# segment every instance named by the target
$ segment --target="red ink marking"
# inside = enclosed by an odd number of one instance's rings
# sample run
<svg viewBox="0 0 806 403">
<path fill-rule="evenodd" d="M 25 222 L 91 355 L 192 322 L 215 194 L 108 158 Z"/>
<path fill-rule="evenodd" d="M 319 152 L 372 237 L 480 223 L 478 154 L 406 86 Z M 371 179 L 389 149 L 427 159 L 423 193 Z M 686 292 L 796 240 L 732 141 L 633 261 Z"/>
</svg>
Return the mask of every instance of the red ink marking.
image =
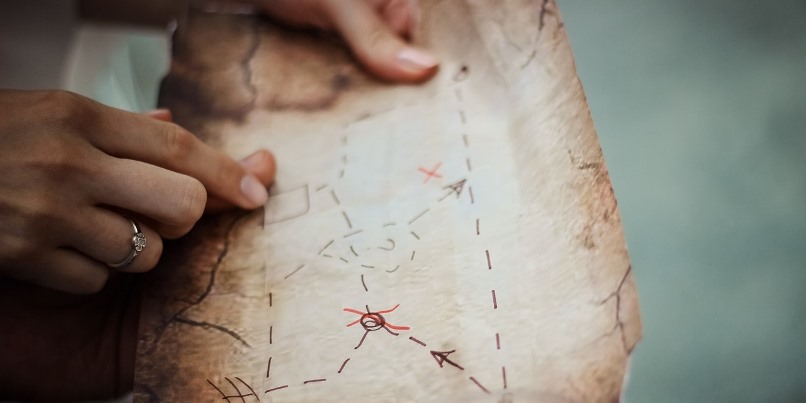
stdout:
<svg viewBox="0 0 806 403">
<path fill-rule="evenodd" d="M 269 357 L 268 363 L 267 365 L 266 378 L 268 379 L 270 376 L 270 372 L 272 357 Z"/>
<path fill-rule="evenodd" d="M 366 292 L 368 292 L 368 289 L 364 280 L 364 276 L 362 273 L 361 278 L 361 282 Z"/>
<path fill-rule="evenodd" d="M 495 290 L 492 290 L 492 295 L 493 305 L 494 309 L 497 309 L 497 302 Z"/>
<path fill-rule="evenodd" d="M 491 270 L 492 268 L 490 255 L 489 250 L 485 250 L 486 257 L 488 266 L 488 270 Z"/>
<path fill-rule="evenodd" d="M 502 371 L 503 385 L 503 389 L 507 389 L 507 385 L 506 372 L 505 367 L 502 366 Z"/>
<path fill-rule="evenodd" d="M 423 342 L 418 339 L 417 339 L 412 336 L 413 337 L 409 337 L 409 339 L 418 344 L 425 347 L 426 345 L 427 344 Z"/>
<path fill-rule="evenodd" d="M 473 382 L 483 391 L 488 394 L 490 394 L 489 390 L 487 389 L 478 382 L 475 378 L 471 376 L 471 377 L 468 378 Z"/>
<path fill-rule="evenodd" d="M 270 392 L 286 388 L 289 386 L 287 385 L 283 385 L 278 387 L 277 387 L 266 390 L 265 393 L 270 393 Z"/>
<path fill-rule="evenodd" d="M 430 353 L 437 362 L 441 369 L 444 363 L 447 363 L 461 370 L 464 370 L 464 368 L 455 362 L 449 359 L 448 356 L 457 350 L 452 350 L 448 351 L 430 351 Z"/>
<path fill-rule="evenodd" d="M 367 305 L 367 312 L 365 312 L 350 308 L 343 308 L 343 311 L 360 315 L 360 318 L 346 325 L 348 328 L 356 324 L 360 324 L 365 331 L 359 342 L 353 349 L 357 349 L 362 345 L 367 335 L 371 332 L 383 329 L 392 335 L 396 336 L 400 335 L 392 330 L 410 330 L 410 327 L 406 326 L 397 326 L 387 322 L 383 315 L 392 312 L 399 307 L 399 304 L 389 309 L 372 312 Z"/>
<path fill-rule="evenodd" d="M 340 374 L 345 367 L 347 363 L 350 359 L 351 358 L 347 358 L 341 365 L 337 373 Z"/>
<path fill-rule="evenodd" d="M 442 178 L 441 174 L 437 173 L 438 170 L 442 164 L 441 162 L 440 162 L 436 164 L 432 170 L 428 170 L 428 169 L 422 167 L 418 167 L 418 170 L 427 175 L 423 183 L 427 183 L 432 177 L 438 178 Z"/>
<path fill-rule="evenodd" d="M 474 204 L 474 196 L 472 186 L 468 186 L 470 187 L 468 188 L 471 202 L 471 204 Z"/>
<path fill-rule="evenodd" d="M 496 333 L 495 337 L 496 339 L 496 344 L 497 350 L 499 350 L 501 349 L 499 333 Z"/>
<path fill-rule="evenodd" d="M 320 379 L 307 380 L 302 383 L 304 384 L 313 383 L 319 382 L 323 382 L 326 381 L 326 378 L 322 378 Z"/>
<path fill-rule="evenodd" d="M 479 220 L 477 217 L 476 222 L 476 234 L 479 235 L 480 235 L 480 231 Z"/>
</svg>

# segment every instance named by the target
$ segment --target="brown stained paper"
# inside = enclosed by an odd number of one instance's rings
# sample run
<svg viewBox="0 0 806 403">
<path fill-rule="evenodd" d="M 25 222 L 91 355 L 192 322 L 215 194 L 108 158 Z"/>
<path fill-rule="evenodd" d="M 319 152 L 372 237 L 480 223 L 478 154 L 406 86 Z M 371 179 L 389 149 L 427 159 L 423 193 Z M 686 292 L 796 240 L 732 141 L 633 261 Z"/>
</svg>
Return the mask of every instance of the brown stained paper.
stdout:
<svg viewBox="0 0 806 403">
<path fill-rule="evenodd" d="M 263 146 L 277 155 L 278 175 L 265 209 L 205 218 L 189 236 L 174 244 L 145 286 L 137 359 L 135 397 L 137 401 L 319 402 L 324 401 L 379 402 L 392 401 L 619 402 L 629 358 L 641 334 L 636 293 L 616 203 L 564 30 L 554 1 L 425 1 L 416 41 L 441 56 L 440 72 L 430 81 L 416 86 L 381 83 L 363 72 L 333 38 L 281 29 L 254 16 L 192 11 L 176 32 L 172 68 L 162 87 L 162 104 L 172 109 L 178 122 L 238 159 Z"/>
</svg>

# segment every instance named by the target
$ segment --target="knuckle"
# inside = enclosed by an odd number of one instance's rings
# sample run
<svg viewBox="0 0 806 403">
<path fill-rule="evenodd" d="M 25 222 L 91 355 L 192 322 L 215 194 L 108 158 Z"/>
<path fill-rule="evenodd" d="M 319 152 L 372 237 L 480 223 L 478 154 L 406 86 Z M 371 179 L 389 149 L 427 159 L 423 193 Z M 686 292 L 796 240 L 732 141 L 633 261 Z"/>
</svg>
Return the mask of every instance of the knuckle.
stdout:
<svg viewBox="0 0 806 403">
<path fill-rule="evenodd" d="M 7 260 L 11 263 L 17 263 L 27 261 L 36 255 L 40 249 L 36 243 L 32 241 L 32 239 L 22 234 L 15 236 L 6 236 L 0 237 L 0 242 L 3 246 L 3 255 L 5 255 L 4 261 Z"/>
<path fill-rule="evenodd" d="M 173 199 L 174 201 L 173 210 L 176 215 L 176 222 L 172 223 L 187 229 L 186 233 L 203 214 L 206 203 L 207 197 L 206 191 L 203 185 L 197 180 L 192 178 L 187 179 L 181 185 L 177 186 L 175 195 Z"/>
<path fill-rule="evenodd" d="M 59 126 L 72 128 L 79 127 L 88 122 L 94 115 L 95 108 L 92 107 L 92 101 L 80 95 L 68 91 L 58 90 L 56 91 L 50 91 L 45 95 L 44 102 L 48 112 L 45 116 L 47 116 Z"/>
<path fill-rule="evenodd" d="M 171 123 L 169 124 L 165 124 L 165 134 L 167 146 L 166 148 L 167 156 L 169 159 L 175 162 L 179 162 L 186 161 L 196 146 L 198 140 L 193 135 L 176 124 Z"/>
</svg>

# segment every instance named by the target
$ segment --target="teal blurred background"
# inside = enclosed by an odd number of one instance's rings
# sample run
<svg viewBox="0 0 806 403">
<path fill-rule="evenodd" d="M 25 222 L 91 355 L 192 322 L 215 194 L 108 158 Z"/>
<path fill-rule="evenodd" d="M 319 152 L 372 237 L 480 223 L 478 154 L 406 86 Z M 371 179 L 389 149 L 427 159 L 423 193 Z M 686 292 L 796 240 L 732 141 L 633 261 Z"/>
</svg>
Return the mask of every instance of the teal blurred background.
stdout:
<svg viewBox="0 0 806 403">
<path fill-rule="evenodd" d="M 619 202 L 639 292 L 644 325 L 644 339 L 635 351 L 627 397 L 628 402 L 806 402 L 806 175 L 806 0 L 750 1 L 745 0 L 611 1 L 558 0 Z M 73 2 L 66 0 L 3 0 L 0 4 L 0 88 L 68 88 L 117 107 L 138 111 L 153 108 L 159 77 L 166 71 L 168 60 L 166 30 L 89 24 L 73 16 Z"/>
<path fill-rule="evenodd" d="M 644 325 L 644 339 L 634 353 L 627 402 L 806 402 L 806 151 L 806 0 L 757 1 L 695 0 L 659 1 L 598 1 L 558 0 L 617 196 L 637 282 Z"/>
</svg>

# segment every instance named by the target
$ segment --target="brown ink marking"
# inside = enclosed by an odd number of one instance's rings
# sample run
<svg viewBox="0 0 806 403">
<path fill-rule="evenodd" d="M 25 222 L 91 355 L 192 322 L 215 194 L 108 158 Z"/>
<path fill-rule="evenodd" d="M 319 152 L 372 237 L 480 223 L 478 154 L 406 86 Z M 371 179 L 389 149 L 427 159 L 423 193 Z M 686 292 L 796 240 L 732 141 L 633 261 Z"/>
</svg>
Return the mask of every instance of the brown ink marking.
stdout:
<svg viewBox="0 0 806 403">
<path fill-rule="evenodd" d="M 358 254 L 352 245 L 350 245 L 350 249 L 351 251 L 354 255 L 354 256 L 358 257 L 359 256 Z"/>
<path fill-rule="evenodd" d="M 349 237 L 360 233 L 363 232 L 363 229 L 359 229 L 354 231 L 353 231 L 344 235 L 343 238 L 347 238 Z"/>
<path fill-rule="evenodd" d="M 382 226 L 384 227 L 387 227 L 396 225 L 396 223 L 392 222 L 388 222 L 390 223 L 386 223 Z"/>
<path fill-rule="evenodd" d="M 317 192 L 318 192 L 322 190 L 327 187 L 327 184 L 322 184 L 324 185 L 321 185 L 314 190 Z"/>
<path fill-rule="evenodd" d="M 346 164 L 347 162 L 347 155 L 345 154 L 341 156 L 342 163 Z"/>
<path fill-rule="evenodd" d="M 449 351 L 430 351 L 430 353 L 442 369 L 444 363 L 448 362 L 447 363 L 461 370 L 464 370 L 464 368 L 455 362 L 449 359 L 448 356 L 457 350 L 451 350 Z"/>
<path fill-rule="evenodd" d="M 370 268 L 371 269 L 376 267 L 374 266 L 361 264 L 362 267 L 366 268 Z"/>
<path fill-rule="evenodd" d="M 413 231 L 409 232 L 418 240 L 420 240 L 420 237 Z"/>
<path fill-rule="evenodd" d="M 472 204 L 474 204 L 474 196 L 472 186 L 470 186 L 468 187 L 471 203 Z"/>
<path fill-rule="evenodd" d="M 348 263 L 350 262 L 346 259 L 342 257 L 339 257 L 339 259 L 343 261 L 344 263 Z"/>
<path fill-rule="evenodd" d="M 346 212 L 343 210 L 341 211 L 342 215 L 344 218 L 347 224 L 349 229 L 352 229 L 353 227 L 351 221 L 348 216 Z"/>
<path fill-rule="evenodd" d="M 222 398 L 228 402 L 229 402 L 229 399 L 233 397 L 232 396 L 228 396 L 219 388 L 208 379 L 207 378 L 207 382 L 212 386 L 221 394 Z"/>
<path fill-rule="evenodd" d="M 338 176 L 339 179 L 343 178 L 345 170 L 343 169 L 341 169 Z"/>
<path fill-rule="evenodd" d="M 494 309 L 497 309 L 497 302 L 495 290 L 492 290 L 492 297 L 493 305 Z"/>
<path fill-rule="evenodd" d="M 366 292 L 368 292 L 368 289 L 365 282 L 364 276 L 362 273 L 361 277 L 361 281 L 362 285 Z"/>
<path fill-rule="evenodd" d="M 298 266 L 295 270 L 284 277 L 284 279 L 287 279 L 294 274 L 300 270 L 305 267 L 305 264 L 301 264 L 303 265 Z"/>
<path fill-rule="evenodd" d="M 318 254 L 321 255 L 322 255 L 324 251 L 334 243 L 334 240 L 330 240 L 325 246 L 321 248 Z M 324 256 L 328 256 L 330 255 L 326 255 Z"/>
<path fill-rule="evenodd" d="M 324 254 L 321 256 L 328 258 L 333 258 L 333 256 L 328 254 Z"/>
<path fill-rule="evenodd" d="M 462 102 L 463 100 L 462 93 L 460 88 L 455 88 L 455 95 L 458 101 Z"/>
<path fill-rule="evenodd" d="M 278 387 L 277 387 L 266 390 L 265 393 L 270 393 L 270 392 L 286 388 L 289 386 L 287 385 L 283 385 Z"/>
<path fill-rule="evenodd" d="M 467 65 L 463 65 L 458 72 L 454 75 L 453 80 L 456 82 L 464 81 L 468 77 L 469 73 L 469 69 Z"/>
<path fill-rule="evenodd" d="M 433 169 L 429 170 L 425 168 L 421 167 L 418 167 L 418 170 L 427 175 L 423 183 L 427 183 L 432 177 L 438 178 L 442 178 L 442 175 L 437 172 L 440 167 L 441 167 L 442 163 L 438 162 L 434 167 Z"/>
<path fill-rule="evenodd" d="M 340 374 L 345 367 L 347 363 L 350 359 L 351 358 L 347 358 L 341 365 L 337 373 Z"/>
<path fill-rule="evenodd" d="M 480 231 L 479 220 L 477 217 L 476 222 L 476 234 L 479 235 L 480 235 Z"/>
<path fill-rule="evenodd" d="M 507 389 L 507 384 L 506 371 L 504 366 L 502 366 L 502 371 L 503 385 L 503 389 Z"/>
<path fill-rule="evenodd" d="M 314 383 L 318 382 L 322 382 L 326 381 L 326 378 L 320 378 L 322 379 L 317 379 L 307 380 L 303 382 L 303 384 Z"/>
<path fill-rule="evenodd" d="M 278 220 L 267 223 L 265 221 L 265 214 L 264 215 L 263 224 L 262 224 L 265 229 L 265 225 L 271 225 L 283 222 L 292 220 L 303 216 L 309 213 L 311 208 L 311 204 L 309 190 L 309 186 L 310 185 L 306 184 L 293 189 L 288 191 L 280 192 L 274 195 L 270 195 L 270 199 L 273 197 L 277 197 L 281 195 L 294 192 L 300 189 L 304 189 L 305 199 L 305 204 L 306 206 L 303 212 L 284 217 Z M 265 206 L 264 208 L 264 213 L 265 213 Z"/>
<path fill-rule="evenodd" d="M 467 123 L 465 114 L 463 110 L 460 110 L 459 113 L 463 126 L 464 125 Z"/>
<path fill-rule="evenodd" d="M 501 349 L 499 333 L 496 333 L 495 337 L 496 339 L 496 349 L 499 350 Z"/>
<path fill-rule="evenodd" d="M 389 273 L 392 273 L 398 270 L 400 266 L 401 265 L 398 265 L 394 268 L 396 269 L 390 270 L 392 271 L 388 270 L 385 272 Z"/>
<path fill-rule="evenodd" d="M 490 394 L 490 391 L 480 384 L 475 378 L 471 376 L 471 377 L 468 378 L 473 382 L 483 391 L 488 394 Z"/>
<path fill-rule="evenodd" d="M 267 365 L 266 378 L 268 379 L 270 377 L 270 373 L 272 357 L 269 357 L 268 363 Z"/>
<path fill-rule="evenodd" d="M 273 344 L 273 325 L 270 326 L 269 339 L 270 345 Z"/>
<path fill-rule="evenodd" d="M 457 199 L 460 197 L 461 193 L 463 190 L 467 180 L 466 179 L 462 179 L 454 183 L 444 187 L 443 189 L 450 189 L 448 195 L 453 194 L 455 194 Z M 443 199 L 448 196 L 446 195 L 447 196 L 443 196 Z M 442 200 L 441 198 L 440 201 Z"/>
<path fill-rule="evenodd" d="M 246 403 L 245 396 L 249 396 L 243 394 L 231 379 L 225 377 L 224 379 L 234 388 L 237 395 L 229 396 L 230 397 L 235 398 L 239 398 L 243 401 L 241 402 Z"/>
<path fill-rule="evenodd" d="M 488 270 L 491 270 L 492 268 L 490 255 L 489 250 L 485 250 L 486 258 L 488 266 Z"/>
<path fill-rule="evenodd" d="M 340 205 L 340 201 L 338 197 L 337 197 L 335 192 L 332 188 L 330 192 L 330 193 L 334 201 L 337 205 Z"/>
<path fill-rule="evenodd" d="M 245 382 L 240 378 L 239 377 L 235 377 L 235 379 L 236 379 L 250 390 L 251 394 L 252 395 L 259 401 L 260 401 L 259 397 L 256 394 L 251 386 Z M 250 396 L 248 395 L 243 395 L 246 396 Z"/>
<path fill-rule="evenodd" d="M 467 159 L 466 157 L 466 162 L 467 168 L 469 172 L 473 172 L 472 171 L 471 161 L 469 157 Z"/>
<path fill-rule="evenodd" d="M 426 208 L 426 209 L 410 220 L 408 223 L 410 225 L 417 220 L 430 211 L 430 208 Z"/>
<path fill-rule="evenodd" d="M 269 306 L 272 307 L 272 293 L 269 293 Z"/>
<path fill-rule="evenodd" d="M 462 136 L 463 138 L 463 142 L 465 147 L 469 147 L 469 140 L 467 134 L 463 134 Z"/>
<path fill-rule="evenodd" d="M 387 239 L 387 243 L 388 241 L 390 244 L 390 246 L 388 248 L 380 246 L 377 248 L 383 250 L 390 251 L 394 249 L 396 244 L 393 239 Z"/>
<path fill-rule="evenodd" d="M 410 260 L 413 261 L 415 256 L 416 250 L 413 250 L 411 256 Z"/>
<path fill-rule="evenodd" d="M 353 348 L 357 350 L 363 343 L 366 337 L 369 333 L 369 330 L 365 331 L 359 342 L 359 343 Z"/>
<path fill-rule="evenodd" d="M 413 337 L 409 337 L 409 339 L 416 343 L 422 345 L 420 346 L 426 347 L 426 343 L 425 343 L 418 339 Z"/>
</svg>

